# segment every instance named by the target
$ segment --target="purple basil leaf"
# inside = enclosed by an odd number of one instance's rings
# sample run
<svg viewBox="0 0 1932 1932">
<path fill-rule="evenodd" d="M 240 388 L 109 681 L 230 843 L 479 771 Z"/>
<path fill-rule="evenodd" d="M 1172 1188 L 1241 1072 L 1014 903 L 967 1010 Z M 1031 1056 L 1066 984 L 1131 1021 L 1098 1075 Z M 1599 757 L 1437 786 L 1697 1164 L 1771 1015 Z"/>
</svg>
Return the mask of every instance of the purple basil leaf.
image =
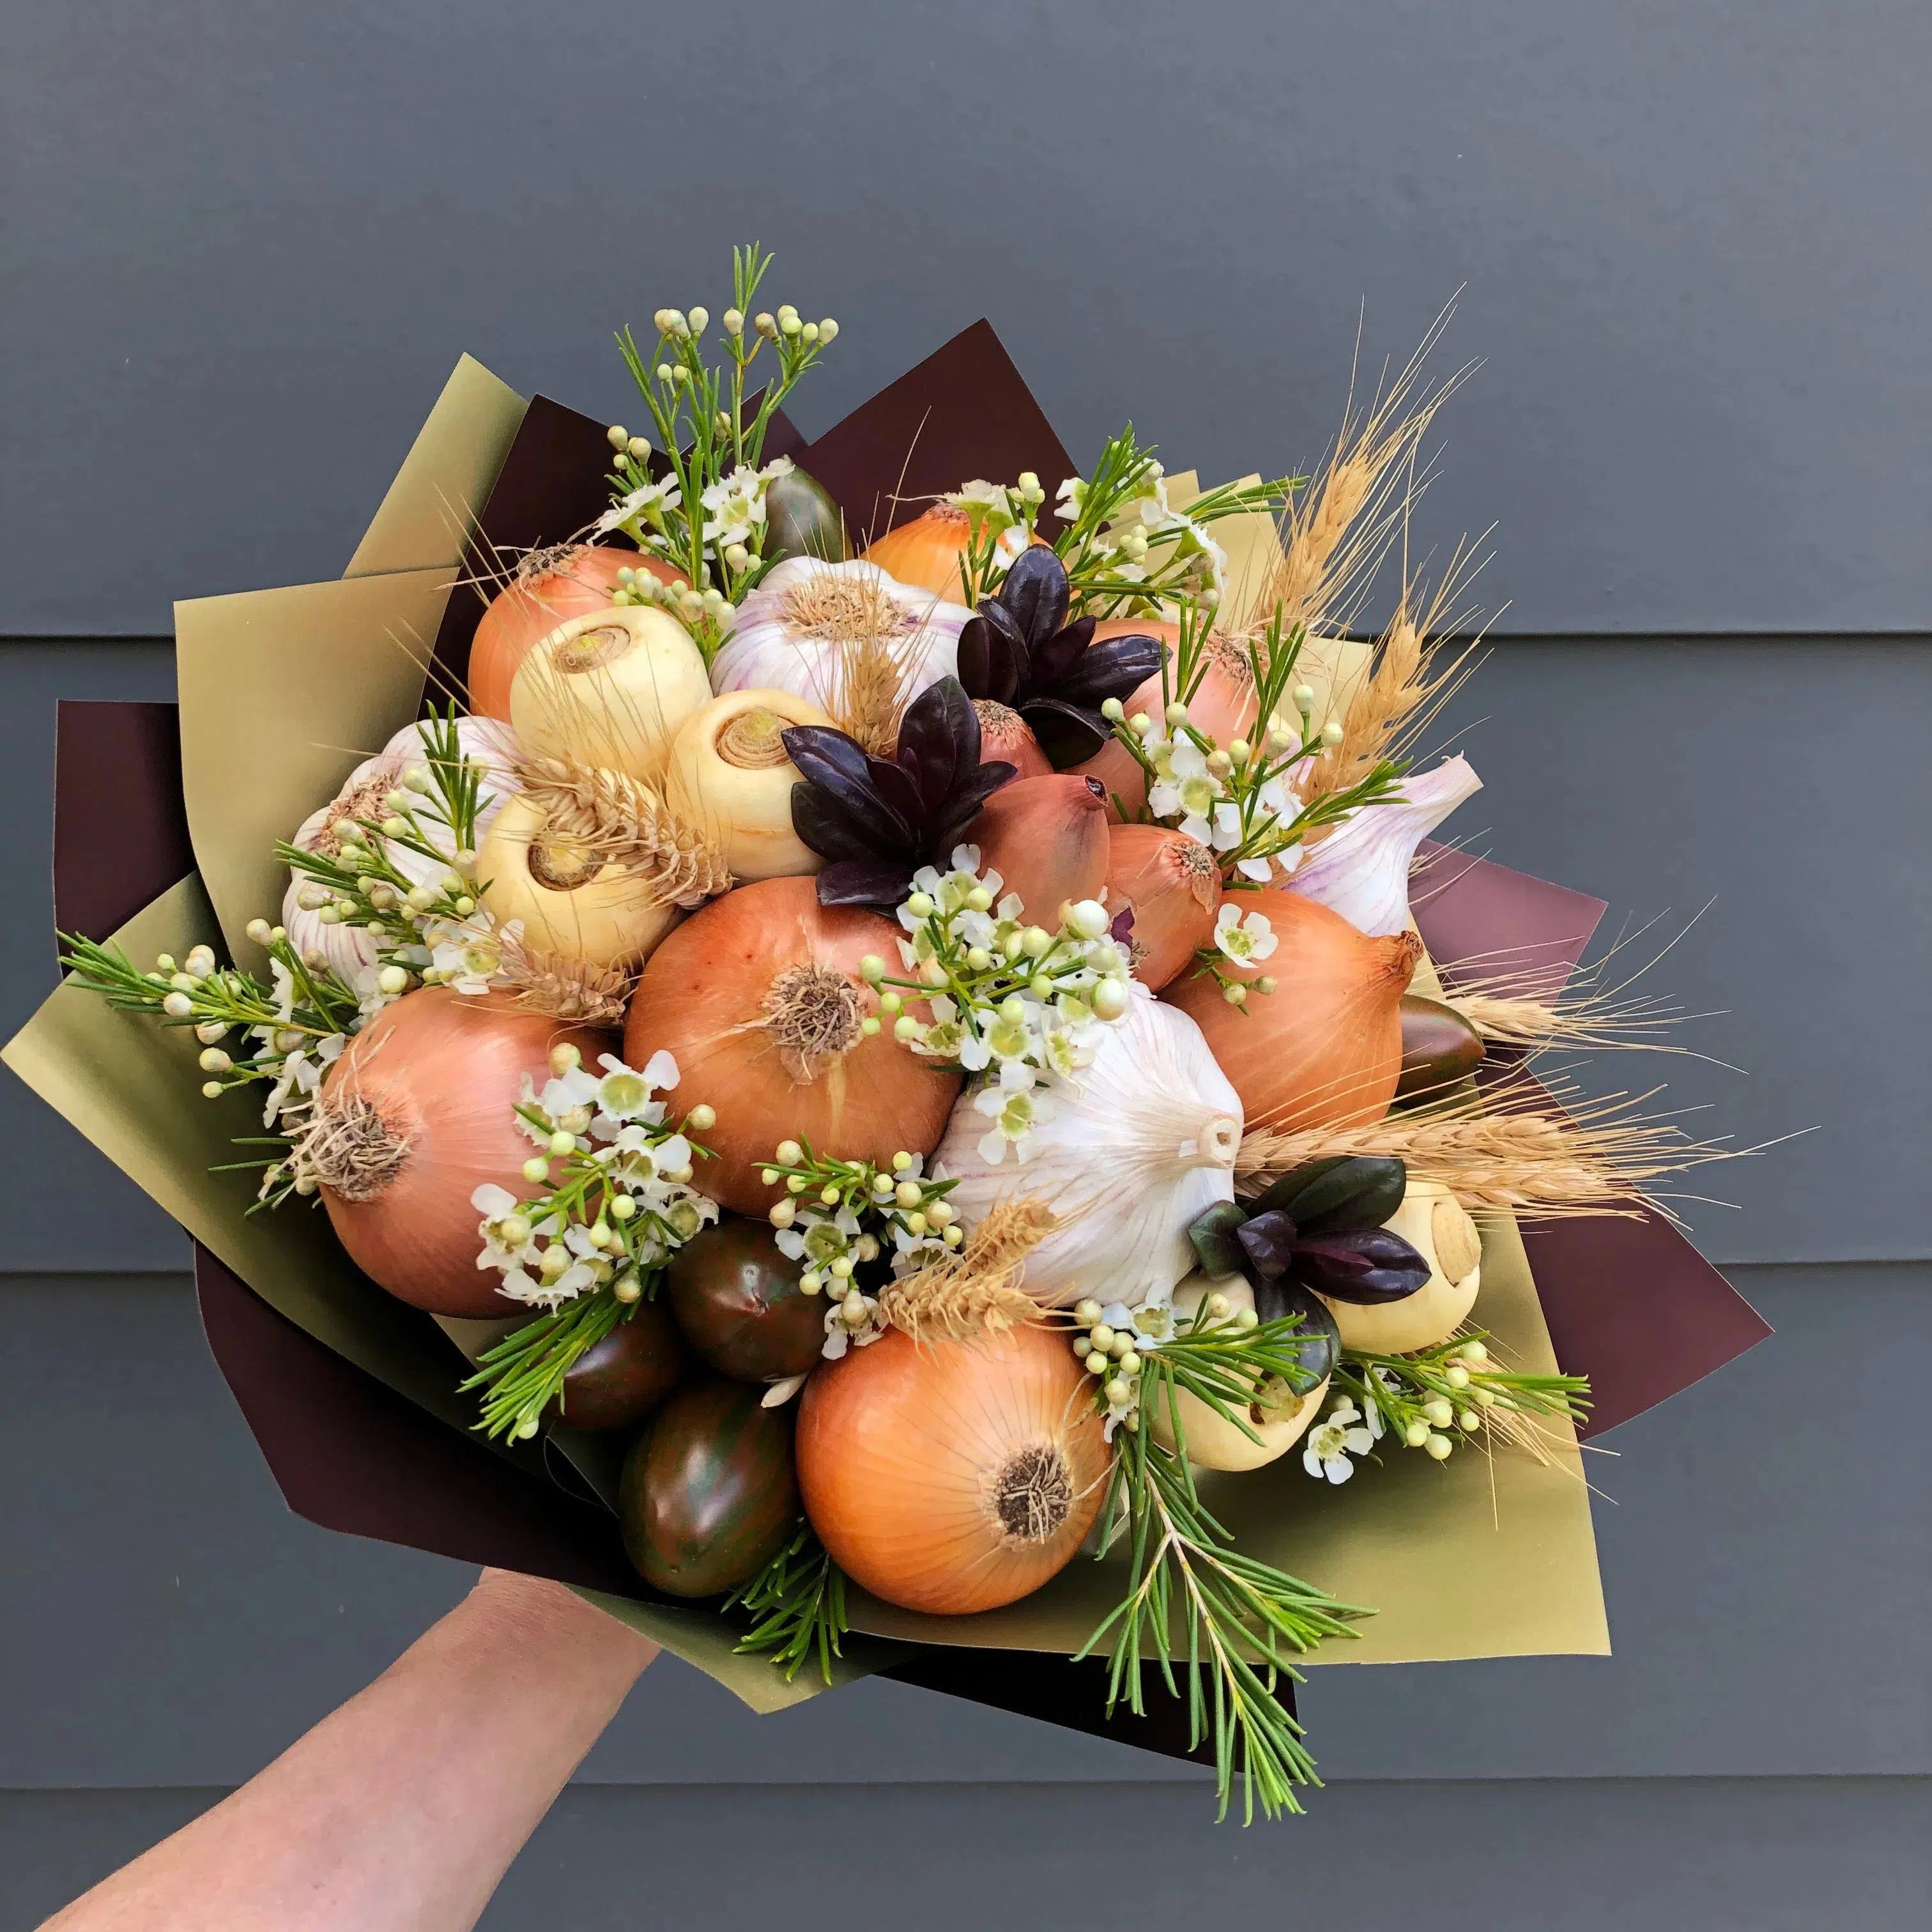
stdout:
<svg viewBox="0 0 1932 1932">
<path fill-rule="evenodd" d="M 1279 1210 L 1249 1218 L 1234 1231 L 1254 1274 L 1262 1280 L 1273 1280 L 1287 1274 L 1294 1254 L 1297 1231 L 1293 1219 Z"/>
<path fill-rule="evenodd" d="M 842 772 L 850 782 L 862 784 L 868 782 L 867 754 L 849 735 L 833 728 L 806 725 L 789 727 L 781 733 L 781 740 L 789 758 L 804 771 L 803 759 L 808 757 L 818 760 L 818 769 Z"/>
<path fill-rule="evenodd" d="M 907 708 L 900 725 L 897 746 L 902 766 L 910 751 L 915 763 L 908 770 L 917 786 L 922 817 L 940 810 L 960 772 L 972 770 L 978 761 L 980 731 L 976 712 L 958 679 L 948 678 L 939 680 Z"/>
<path fill-rule="evenodd" d="M 950 853 L 992 793 L 1016 776 L 1017 768 L 1007 761 L 995 760 L 980 765 L 971 779 L 956 788 L 928 833 L 926 850 L 934 864 L 948 862 Z"/>
<path fill-rule="evenodd" d="M 874 858 L 844 859 L 828 865 L 816 878 L 818 902 L 826 906 L 862 906 L 896 909 L 910 892 L 913 868 L 909 866 Z"/>
<path fill-rule="evenodd" d="M 1089 647 L 1096 620 L 1084 616 L 1076 620 L 1036 648 L 1032 655 L 1030 680 L 1033 692 L 1041 695 L 1064 695 L 1060 688 L 1064 680 L 1073 674 Z"/>
<path fill-rule="evenodd" d="M 926 808 L 922 799 L 919 783 L 898 763 L 868 758 L 868 768 L 870 781 L 882 802 L 902 819 L 912 832 L 922 824 L 926 815 Z"/>
<path fill-rule="evenodd" d="M 1117 944 L 1125 945 L 1131 944 L 1134 922 L 1134 910 L 1130 904 L 1116 915 L 1109 926 L 1109 938 Z"/>
<path fill-rule="evenodd" d="M 1057 633 L 1066 623 L 1070 595 L 1066 571 L 1055 553 L 1046 545 L 1030 545 L 1012 565 L 998 594 L 998 601 L 1012 614 L 1028 647 L 1036 646 Z"/>
<path fill-rule="evenodd" d="M 1272 1322 L 1298 1316 L 1302 1324 L 1293 1334 L 1298 1367 L 1307 1382 L 1298 1392 L 1305 1394 L 1330 1375 L 1341 1354 L 1339 1328 L 1332 1312 L 1307 1290 L 1291 1280 L 1280 1280 L 1257 1284 L 1254 1296 L 1256 1313 L 1262 1322 Z"/>
<path fill-rule="evenodd" d="M 794 753 L 794 760 L 803 778 L 821 796 L 842 808 L 854 826 L 869 832 L 873 850 L 896 850 L 909 854 L 916 848 L 916 829 L 879 790 L 869 775 L 855 782 L 843 770 L 826 764 L 812 749 L 802 748 Z"/>
<path fill-rule="evenodd" d="M 910 856 L 889 832 L 883 831 L 877 821 L 855 813 L 826 790 L 808 783 L 793 787 L 791 806 L 794 829 L 802 842 L 826 860 L 874 859 L 881 856 Z"/>
<path fill-rule="evenodd" d="M 958 657 L 959 680 L 970 697 L 1012 704 L 1024 680 L 1028 659 L 1025 644 L 1010 613 L 994 599 L 982 601 L 977 615 L 962 629 Z"/>
<path fill-rule="evenodd" d="M 1058 683 L 1053 694 L 1070 702 L 1096 709 L 1109 698 L 1126 698 L 1160 671 L 1166 647 L 1156 638 L 1135 635 L 1112 638 L 1090 646 L 1067 675 Z"/>
<path fill-rule="evenodd" d="M 1410 1244 L 1388 1228 L 1380 1227 L 1301 1238 L 1294 1245 L 1292 1270 L 1294 1278 L 1317 1293 L 1337 1300 L 1364 1305 L 1396 1301 L 1418 1292 L 1430 1279 L 1430 1264 Z"/>
<path fill-rule="evenodd" d="M 1058 771 L 1082 763 L 1098 752 L 1111 736 L 1111 730 L 1096 711 L 1088 710 L 1056 698 L 1043 697 L 1030 700 L 1020 707 L 1021 713 L 1049 761 Z"/>
</svg>

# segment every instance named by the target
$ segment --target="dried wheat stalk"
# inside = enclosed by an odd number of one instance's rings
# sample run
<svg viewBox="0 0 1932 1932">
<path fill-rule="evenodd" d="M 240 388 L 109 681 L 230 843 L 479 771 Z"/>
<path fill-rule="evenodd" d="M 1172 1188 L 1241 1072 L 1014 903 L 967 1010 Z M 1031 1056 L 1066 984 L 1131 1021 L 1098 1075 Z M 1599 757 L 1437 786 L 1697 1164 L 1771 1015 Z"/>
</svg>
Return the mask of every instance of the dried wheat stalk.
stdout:
<svg viewBox="0 0 1932 1932">
<path fill-rule="evenodd" d="M 601 968 L 579 958 L 531 947 L 497 934 L 500 952 L 499 979 L 514 994 L 518 1006 L 567 1023 L 612 1026 L 622 1023 L 635 981 L 635 974 L 620 968 Z"/>
<path fill-rule="evenodd" d="M 578 847 L 605 865 L 622 865 L 635 877 L 641 896 L 653 904 L 694 908 L 731 886 L 733 879 L 724 859 L 704 829 L 682 819 L 654 788 L 622 772 L 548 756 L 520 760 L 517 772 L 526 794 L 547 814 L 544 838 Z"/>
<path fill-rule="evenodd" d="M 940 1337 L 959 1340 L 980 1333 L 998 1334 L 1040 1320 L 1042 1311 L 1021 1285 L 1026 1259 L 1031 1251 L 1061 1225 L 1060 1217 L 1039 1197 L 997 1203 L 968 1236 L 962 1248 L 889 1285 L 880 1294 L 880 1308 L 886 1320 L 920 1342 Z"/>
<path fill-rule="evenodd" d="M 1342 1156 L 1382 1156 L 1401 1158 L 1414 1178 L 1442 1184 L 1468 1209 L 1517 1209 L 1539 1219 L 1583 1214 L 1634 1215 L 1655 1204 L 1645 1192 L 1648 1184 L 1733 1152 L 1708 1142 L 1693 1142 L 1668 1123 L 1634 1114 L 1640 1102 L 1622 1095 L 1568 1109 L 1538 1086 L 1532 1090 L 1540 1105 L 1509 1106 L 1510 1095 L 1487 1096 L 1493 1111 L 1479 1112 L 1464 1106 L 1397 1114 L 1364 1126 L 1252 1132 L 1243 1138 L 1236 1170 L 1243 1192 L 1258 1192 L 1270 1180 L 1312 1160 Z"/>
</svg>

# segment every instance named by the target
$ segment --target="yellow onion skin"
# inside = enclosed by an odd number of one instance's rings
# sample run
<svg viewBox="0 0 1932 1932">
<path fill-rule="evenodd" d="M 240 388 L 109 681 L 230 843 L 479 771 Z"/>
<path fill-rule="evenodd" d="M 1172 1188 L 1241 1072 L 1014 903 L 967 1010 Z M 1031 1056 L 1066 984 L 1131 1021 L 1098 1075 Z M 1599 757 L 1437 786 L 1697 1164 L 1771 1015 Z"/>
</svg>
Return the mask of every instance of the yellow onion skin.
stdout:
<svg viewBox="0 0 1932 1932">
<path fill-rule="evenodd" d="M 1208 848 L 1181 831 L 1162 826 L 1116 824 L 1109 825 L 1106 907 L 1112 914 L 1130 908 L 1133 913 L 1134 977 L 1158 992 L 1187 968 L 1197 950 L 1212 944 L 1215 920 L 1222 896 L 1219 866 Z"/>
<path fill-rule="evenodd" d="M 971 522 L 965 510 L 942 502 L 880 537 L 862 552 L 864 560 L 876 565 L 897 582 L 922 589 L 950 603 L 964 604 L 968 601 L 961 566 L 971 536 Z"/>
<path fill-rule="evenodd" d="M 614 1044 L 610 1035 L 518 1009 L 496 994 L 473 998 L 437 987 L 412 992 L 383 1010 L 353 1039 L 331 1070 L 322 1090 L 324 1109 L 366 1102 L 404 1151 L 389 1180 L 370 1198 L 352 1200 L 325 1183 L 320 1191 L 331 1222 L 353 1262 L 379 1286 L 406 1303 L 440 1315 L 480 1318 L 516 1315 L 521 1306 L 497 1292 L 500 1275 L 476 1265 L 482 1244 L 472 1193 L 488 1182 L 526 1199 L 541 1191 L 524 1178 L 522 1166 L 537 1151 L 513 1117 L 526 1073 L 542 1086 L 553 1046 L 574 1043 L 590 1066 Z"/>
<path fill-rule="evenodd" d="M 1033 1327 L 994 1336 L 918 1343 L 896 1330 L 815 1372 L 802 1394 L 796 1442 L 798 1480 L 807 1516 L 835 1562 L 873 1595 L 908 1610 L 935 1615 L 964 1615 L 998 1608 L 1038 1590 L 1072 1558 L 1101 1508 L 1110 1454 L 1081 1370 L 1061 1333 Z"/>
<path fill-rule="evenodd" d="M 515 578 L 493 599 L 479 621 L 472 643 L 467 679 L 472 712 L 509 723 L 511 693 L 515 674 L 531 647 L 570 619 L 610 607 L 623 571 L 647 574 L 668 584 L 684 585 L 686 578 L 670 566 L 634 550 L 584 544 L 547 560 L 542 567 Z"/>
<path fill-rule="evenodd" d="M 993 794 L 964 836 L 980 851 L 982 869 L 991 868 L 1001 874 L 1001 893 L 1019 896 L 1027 920 L 1052 931 L 1058 924 L 1058 910 L 1064 901 L 1097 898 L 1106 883 L 1108 864 L 1108 820 L 1105 799 L 1090 782 L 1066 772 L 1012 781 Z"/>
<path fill-rule="evenodd" d="M 1051 775 L 1053 769 L 1030 728 L 1016 710 L 996 700 L 982 699 L 973 700 L 981 730 L 981 762 L 1005 761 L 1016 766 L 1015 781 Z"/>
<path fill-rule="evenodd" d="M 1249 671 L 1232 646 L 1210 639 L 1205 668 L 1189 706 L 1190 718 L 1198 729 L 1223 748 L 1237 738 L 1251 738 L 1258 718 L 1259 703 Z M 1117 796 L 1125 806 L 1130 820 L 1147 804 L 1148 778 L 1144 769 L 1118 740 L 1112 740 L 1091 758 L 1070 770 L 1100 782 L 1111 804 Z M 1152 634 L 1166 643 L 1170 653 L 1169 685 L 1172 685 L 1172 657 L 1178 644 L 1178 626 L 1145 620 L 1108 620 L 1096 626 L 1094 642 L 1125 634 Z M 1124 704 L 1128 718 L 1142 712 L 1159 723 L 1166 708 L 1162 679 L 1158 674 L 1143 683 Z"/>
<path fill-rule="evenodd" d="M 716 1157 L 697 1162 L 694 1186 L 734 1213 L 762 1215 L 781 1191 L 760 1178 L 782 1140 L 807 1141 L 819 1155 L 886 1162 L 895 1151 L 929 1154 L 943 1135 L 961 1081 L 907 1050 L 887 1028 L 867 1036 L 858 1028 L 877 1004 L 859 969 L 868 954 L 895 962 L 902 931 L 894 922 L 863 910 L 820 907 L 813 879 L 783 877 L 736 889 L 700 909 L 660 944 L 645 966 L 628 1013 L 626 1053 L 671 1052 L 681 1070 L 681 1091 L 713 1107 L 718 1121 L 702 1138 Z M 787 992 L 795 1003 L 802 989 L 836 1017 L 826 1049 L 806 1055 L 782 1033 Z"/>
<path fill-rule="evenodd" d="M 1193 1018 L 1242 1100 L 1247 1130 L 1291 1130 L 1309 1126 L 1364 1125 L 1383 1118 L 1393 1100 L 1402 1064 L 1400 1001 L 1422 954 L 1421 942 L 1408 932 L 1372 939 L 1324 907 L 1271 887 L 1238 896 L 1243 915 L 1264 914 L 1279 944 L 1270 958 L 1252 965 L 1220 961 L 1229 978 L 1250 985 L 1265 974 L 1276 982 L 1273 994 L 1251 990 L 1244 1008 L 1229 1005 L 1214 978 L 1183 976 L 1161 995 Z"/>
</svg>

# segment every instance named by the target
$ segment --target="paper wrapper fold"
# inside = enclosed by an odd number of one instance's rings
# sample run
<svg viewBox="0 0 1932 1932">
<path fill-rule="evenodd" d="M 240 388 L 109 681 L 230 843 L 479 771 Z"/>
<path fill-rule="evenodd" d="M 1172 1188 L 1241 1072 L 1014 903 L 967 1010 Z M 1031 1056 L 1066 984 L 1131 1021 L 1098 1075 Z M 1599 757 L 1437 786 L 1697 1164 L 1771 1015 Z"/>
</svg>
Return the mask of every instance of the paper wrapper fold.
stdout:
<svg viewBox="0 0 1932 1932">
<path fill-rule="evenodd" d="M 182 772 L 169 770 L 164 707 L 92 706 L 62 735 L 57 891 L 63 920 L 97 936 L 106 922 L 136 957 L 222 940 L 245 958 L 244 922 L 278 905 L 284 876 L 268 855 L 352 765 L 416 712 L 430 640 L 454 675 L 469 644 L 448 594 L 462 537 L 451 502 L 482 497 L 487 541 L 527 544 L 569 536 L 602 506 L 602 425 L 542 400 L 526 410 L 485 370 L 466 362 L 446 392 L 354 561 L 374 575 L 182 605 Z M 64 986 L 5 1050 L 8 1062 L 196 1236 L 201 1300 L 213 1350 L 292 1507 L 331 1526 L 561 1578 L 605 1603 L 760 1709 L 814 1694 L 815 1676 L 788 1685 L 764 1662 L 734 1655 L 735 1628 L 710 1609 L 654 1600 L 623 1565 L 610 1515 L 532 1454 L 486 1448 L 473 1431 L 460 1355 L 434 1322 L 383 1295 L 349 1264 L 320 1214 L 298 1208 L 247 1216 L 250 1178 L 210 1172 L 260 1121 L 249 1100 L 200 1100 L 190 1038 Z M 1339 1490 L 1308 1480 L 1294 1456 L 1256 1474 L 1217 1479 L 1214 1501 L 1250 1550 L 1378 1614 L 1316 1660 L 1405 1660 L 1607 1648 L 1586 1492 L 1574 1446 L 1559 1441 L 1552 1465 L 1466 1452 L 1442 1466 L 1396 1452 Z M 1594 1371 L 1601 1413 L 1620 1419 L 1713 1367 L 1764 1331 L 1726 1285 L 1662 1223 L 1584 1222 L 1520 1238 L 1507 1222 L 1490 1231 L 1479 1316 L 1522 1366 Z M 989 328 L 977 324 L 800 454 L 860 526 L 972 476 L 1064 475 L 1071 466 Z M 1096 1672 L 1064 1664 L 1117 1599 L 1113 1568 L 1081 1561 L 1038 1596 L 983 1618 L 932 1619 L 859 1598 L 846 1677 L 872 1670 L 1184 1756 L 1168 1711 L 1139 1723 L 1102 1722 Z M 1530 942 L 1580 953 L 1601 904 L 1472 860 L 1422 898 L 1418 923 L 1445 971 L 1516 922 Z M 116 731 L 142 748 L 111 814 L 75 807 L 80 759 Z M 200 876 L 181 878 L 184 824 Z M 1546 1255 L 1540 1300 L 1529 1262 Z"/>
</svg>

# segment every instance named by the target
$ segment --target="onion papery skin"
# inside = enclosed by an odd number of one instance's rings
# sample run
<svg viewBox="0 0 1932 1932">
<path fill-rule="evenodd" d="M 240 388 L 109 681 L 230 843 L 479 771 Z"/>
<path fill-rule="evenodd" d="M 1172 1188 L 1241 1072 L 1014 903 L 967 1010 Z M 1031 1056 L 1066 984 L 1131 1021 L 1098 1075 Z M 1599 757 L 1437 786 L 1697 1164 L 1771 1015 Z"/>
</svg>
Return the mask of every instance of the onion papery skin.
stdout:
<svg viewBox="0 0 1932 1932">
<path fill-rule="evenodd" d="M 686 578 L 669 565 L 635 550 L 600 545 L 580 545 L 536 570 L 515 579 L 494 598 L 478 623 L 471 646 L 467 681 L 472 711 L 508 723 L 512 686 L 517 671 L 532 646 L 568 620 L 610 606 L 622 571 L 646 573 L 668 584 L 684 586 Z"/>
<path fill-rule="evenodd" d="M 1012 780 L 992 795 L 965 836 L 980 851 L 982 868 L 1000 873 L 1003 893 L 1018 895 L 1028 921 L 1052 931 L 1058 926 L 1058 909 L 1064 902 L 1097 898 L 1106 882 L 1108 860 L 1108 820 L 1104 799 L 1089 782 L 1069 772 Z"/>
<path fill-rule="evenodd" d="M 526 1073 L 542 1086 L 553 1046 L 574 1042 L 590 1065 L 613 1045 L 609 1035 L 516 1008 L 497 996 L 470 997 L 439 987 L 413 992 L 382 1010 L 351 1042 L 331 1070 L 321 1090 L 325 1109 L 367 1106 L 404 1150 L 388 1180 L 365 1198 L 351 1199 L 325 1183 L 320 1191 L 331 1222 L 352 1261 L 379 1286 L 406 1303 L 440 1315 L 479 1318 L 516 1315 L 522 1306 L 498 1292 L 499 1274 L 476 1264 L 482 1245 L 472 1192 L 488 1182 L 528 1199 L 541 1190 L 524 1179 L 523 1165 L 536 1151 L 513 1117 Z"/>
<path fill-rule="evenodd" d="M 733 690 L 716 698 L 686 719 L 673 740 L 668 784 L 670 802 L 680 815 L 704 830 L 723 852 L 730 872 L 740 882 L 816 874 L 826 862 L 800 840 L 791 821 L 791 794 L 802 778 L 773 734 L 774 760 L 746 766 L 734 761 L 734 741 L 746 723 L 773 720 L 780 728 L 799 725 L 831 727 L 834 721 L 817 704 L 786 689 Z"/>
<path fill-rule="evenodd" d="M 526 652 L 513 681 L 510 702 L 512 723 L 525 753 L 622 771 L 647 783 L 657 783 L 672 736 L 687 718 L 711 700 L 712 689 L 704 657 L 682 623 L 662 608 L 634 605 L 610 606 L 568 619 Z"/>
<path fill-rule="evenodd" d="M 1112 824 L 1109 826 L 1106 907 L 1112 914 L 1130 908 L 1135 914 L 1131 934 L 1134 977 L 1158 992 L 1188 967 L 1197 950 L 1213 943 L 1215 918 L 1222 898 L 1219 866 L 1208 848 L 1179 830 L 1155 826 Z"/>
<path fill-rule="evenodd" d="M 331 827 L 340 817 L 380 820 L 387 814 L 380 801 L 412 765 L 424 764 L 427 751 L 418 727 L 412 723 L 394 734 L 380 753 L 355 767 L 334 800 L 304 819 L 290 842 L 305 850 L 335 850 Z M 322 922 L 318 912 L 298 903 L 304 879 L 292 874 L 283 902 L 282 924 L 298 956 L 319 951 L 330 965 L 352 982 L 358 971 L 378 965 L 380 942 L 360 926 Z M 483 764 L 475 832 L 480 843 L 506 802 L 521 788 L 512 765 L 518 749 L 514 731 L 494 718 L 465 717 L 456 720 L 457 736 L 465 755 Z M 398 842 L 388 848 L 398 870 L 414 884 L 428 884 L 446 874 L 448 867 Z"/>
<path fill-rule="evenodd" d="M 514 800 L 500 816 L 479 849 L 477 866 L 484 904 L 501 926 L 521 921 L 524 944 L 603 971 L 634 966 L 644 959 L 682 916 L 677 906 L 657 902 L 647 884 L 619 865 L 605 864 L 581 884 L 560 889 L 537 875 L 532 860 L 542 850 L 548 814 L 532 794 Z"/>
<path fill-rule="evenodd" d="M 1061 1332 L 1035 1328 L 966 1340 L 917 1344 L 896 1330 L 814 1372 L 802 1396 L 796 1443 L 799 1486 L 808 1519 L 832 1557 L 858 1584 L 884 1600 L 928 1615 L 968 1615 L 1010 1604 L 1040 1588 L 1072 1558 L 1101 1508 L 1110 1454 L 1082 1372 Z M 1026 1521 L 1030 1504 L 1045 1534 L 1031 1537 L 1008 1526 Z"/>
<path fill-rule="evenodd" d="M 1249 671 L 1236 654 L 1236 647 L 1210 639 L 1207 664 L 1193 698 L 1189 702 L 1190 718 L 1198 729 L 1223 748 L 1237 738 L 1251 738 L 1258 716 L 1258 700 Z M 1145 806 L 1148 782 L 1144 770 L 1124 746 L 1114 740 L 1072 771 L 1099 779 L 1112 800 L 1117 794 L 1132 817 Z M 1178 647 L 1179 632 L 1176 625 L 1141 620 L 1110 620 L 1096 626 L 1094 643 L 1118 635 L 1151 634 L 1166 643 L 1170 653 L 1169 680 L 1172 682 L 1172 654 Z M 1158 723 L 1166 706 L 1162 680 L 1158 674 L 1144 682 L 1124 704 L 1127 718 L 1142 712 Z"/>
<path fill-rule="evenodd" d="M 734 1212 L 760 1216 L 780 1192 L 759 1178 L 780 1141 L 807 1141 L 818 1155 L 886 1162 L 895 1151 L 930 1154 L 943 1134 L 960 1079 L 913 1054 L 886 1028 L 869 1037 L 858 1033 L 858 1022 L 874 1012 L 877 999 L 859 970 L 868 953 L 896 964 L 902 931 L 895 922 L 862 909 L 821 908 L 811 878 L 782 878 L 736 889 L 700 909 L 660 944 L 647 963 L 632 1000 L 625 1033 L 627 1053 L 671 1052 L 681 1070 L 680 1095 L 713 1107 L 718 1122 L 701 1137 L 717 1157 L 697 1162 L 694 1186 Z M 830 1036 L 847 1042 L 812 1055 L 787 1044 L 770 1024 L 773 1000 L 807 984 L 850 1023 Z"/>
<path fill-rule="evenodd" d="M 1016 766 L 1014 781 L 1053 775 L 1053 767 L 1024 719 L 1011 707 L 993 700 L 977 699 L 972 701 L 981 729 L 981 762 L 1005 761 Z"/>
<path fill-rule="evenodd" d="M 862 554 L 864 560 L 875 564 L 898 583 L 922 589 L 951 604 L 964 605 L 968 601 L 961 564 L 971 537 L 972 524 L 966 510 L 944 503 L 933 506 L 920 515 L 875 540 Z"/>
<path fill-rule="evenodd" d="M 1400 1003 L 1422 953 L 1420 942 L 1408 932 L 1372 939 L 1316 902 L 1270 887 L 1237 897 L 1244 915 L 1264 914 L 1279 944 L 1270 958 L 1254 964 L 1220 961 L 1230 979 L 1250 983 L 1266 974 L 1277 982 L 1271 994 L 1251 990 L 1244 1009 L 1230 1006 L 1212 977 L 1178 979 L 1161 997 L 1192 1016 L 1242 1100 L 1248 1130 L 1367 1124 L 1384 1117 L 1394 1098 L 1402 1059 Z"/>
</svg>

